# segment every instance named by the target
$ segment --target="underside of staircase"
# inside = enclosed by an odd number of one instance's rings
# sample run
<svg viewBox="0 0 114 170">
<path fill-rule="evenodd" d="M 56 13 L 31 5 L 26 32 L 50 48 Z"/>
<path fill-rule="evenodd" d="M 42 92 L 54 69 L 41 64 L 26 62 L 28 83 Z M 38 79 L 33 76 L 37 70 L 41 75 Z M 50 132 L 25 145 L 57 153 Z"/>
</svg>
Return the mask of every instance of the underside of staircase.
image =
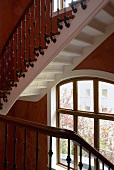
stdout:
<svg viewBox="0 0 114 170">
<path fill-rule="evenodd" d="M 42 71 L 30 84 L 21 94 L 19 98 L 19 100 L 33 101 L 37 101 L 43 97 L 47 92 L 49 90 L 54 86 L 61 80 L 67 78 L 67 74 L 68 74 L 80 63 L 105 40 L 114 32 L 114 1 L 110 1 L 95 15 L 89 23 L 82 28 L 79 32 L 67 45 Z"/>
<path fill-rule="evenodd" d="M 41 3 L 38 7 L 42 6 L 44 13 L 39 7 L 40 14 L 38 20 L 37 17 L 38 13 L 36 9 L 36 5 L 35 1 L 31 1 L 25 13 L 24 18 L 21 17 L 14 30 L 16 30 L 10 36 L 1 54 L 0 68 L 3 72 L 0 77 L 1 81 L 0 86 L 1 96 L 1 109 L 0 113 L 6 114 L 17 99 L 22 100 L 37 101 L 43 97 L 47 92 L 50 89 L 55 85 L 62 79 L 64 78 L 66 74 L 73 70 L 73 68 L 81 62 L 107 38 L 114 32 L 114 0 L 84 0 L 77 3 L 75 1 L 68 7 L 53 13 L 51 8 L 50 10 L 50 5 L 53 1 L 50 1 L 50 4 Z M 10 84 L 6 83 L 8 76 L 4 77 L 7 73 L 9 76 Z M 24 33 L 23 32 L 25 28 L 25 23 L 28 28 L 28 32 Z M 41 32 L 42 28 L 44 32 L 45 38 L 42 36 Z M 38 25 L 40 25 L 39 32 L 37 36 L 37 29 Z M 41 21 L 41 16 L 45 17 L 43 23 Z M 45 16 L 49 11 L 50 15 L 49 18 Z M 28 55 L 28 58 L 23 58 L 24 54 Z M 33 19 L 31 22 L 30 17 L 32 18 L 32 10 L 33 12 Z M 34 30 L 32 33 L 32 24 L 34 26 Z M 11 75 L 13 75 L 14 80 L 11 80 Z M 12 61 L 16 63 L 15 67 L 12 62 Z M 17 69 L 15 74 L 14 69 Z M 51 27 L 48 22 L 52 24 Z M 73 9 L 77 9 L 77 13 L 75 10 Z M 61 17 L 58 19 L 58 15 Z M 37 25 L 37 22 L 41 24 Z M 75 13 L 71 12 L 74 10 Z M 10 64 L 8 67 L 8 62 Z M 28 39 L 25 37 L 28 36 Z M 39 40 L 37 43 L 37 39 Z M 19 58 L 19 60 L 15 59 Z M 17 66 L 19 63 L 19 67 Z"/>
<path fill-rule="evenodd" d="M 67 78 L 69 73 L 93 51 L 114 32 L 114 0 L 79 0 L 75 1 L 71 0 L 68 8 L 66 5 L 66 0 L 63 1 L 65 5 L 63 9 L 59 9 L 59 1 L 57 1 L 57 12 L 53 12 L 53 0 L 31 0 L 24 12 L 11 33 L 0 55 L 0 124 L 1 129 L 0 140 L 0 168 L 5 170 L 12 169 L 14 170 L 19 169 L 29 170 L 34 169 L 43 169 L 44 161 L 46 169 L 52 170 L 52 163 L 55 158 L 52 144 L 55 140 L 66 139 L 68 142 L 68 153 L 66 159 L 66 169 L 71 170 L 71 152 L 70 154 L 71 141 L 73 142 L 74 148 L 79 148 L 79 159 L 74 167 L 81 170 L 83 169 L 82 152 L 87 152 L 88 156 L 88 160 L 89 170 L 92 170 L 92 165 L 91 163 L 94 156 L 94 167 L 96 170 L 100 169 L 98 165 L 102 164 L 102 170 L 107 169 L 114 170 L 114 165 L 89 144 L 74 131 L 71 131 L 66 129 L 53 127 L 30 121 L 6 115 L 16 100 L 37 101 L 43 97 L 50 89 L 63 79 Z M 54 144 L 54 149 L 58 149 Z M 54 167 L 54 169 L 58 170 Z"/>
</svg>

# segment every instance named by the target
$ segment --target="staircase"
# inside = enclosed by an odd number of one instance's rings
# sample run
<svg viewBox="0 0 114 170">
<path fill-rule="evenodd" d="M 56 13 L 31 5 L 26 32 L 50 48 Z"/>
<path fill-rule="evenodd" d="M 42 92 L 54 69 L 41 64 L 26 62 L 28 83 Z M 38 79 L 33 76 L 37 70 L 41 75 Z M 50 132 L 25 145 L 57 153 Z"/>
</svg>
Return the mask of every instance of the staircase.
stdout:
<svg viewBox="0 0 114 170">
<path fill-rule="evenodd" d="M 114 32 L 114 0 L 82 0 L 73 2 L 67 7 L 61 10 L 57 6 L 57 12 L 53 13 L 53 5 L 52 0 L 48 1 L 37 0 L 31 0 L 20 19 L 13 30 L 6 43 L 0 55 L 0 109 L 1 109 L 0 113 L 6 114 L 17 99 L 33 101 L 37 101 L 45 95 L 49 89 L 58 83 L 62 79 L 66 77 L 69 73 L 108 37 Z M 39 134 L 46 135 L 46 147 L 47 145 L 47 135 L 49 138 L 49 160 L 48 165 L 50 170 L 52 169 L 51 165 L 53 160 L 52 142 L 52 138 L 64 138 L 68 140 L 68 155 L 66 159 L 67 163 L 67 169 L 70 170 L 70 164 L 71 160 L 70 155 L 70 141 L 72 141 L 79 147 L 80 151 L 79 169 L 82 170 L 83 165 L 82 160 L 82 151 L 85 149 L 89 156 L 89 169 L 91 170 L 91 156 L 94 156 L 96 170 L 99 170 L 99 163 L 102 163 L 102 168 L 114 169 L 114 165 L 105 158 L 79 136 L 75 133 L 71 131 L 50 127 L 27 121 L 0 115 L 0 122 L 2 122 L 0 140 L 1 147 L 0 148 L 1 153 L 0 162 L 0 167 L 5 170 L 10 169 L 16 170 L 18 168 L 26 170 L 30 163 L 33 170 L 34 169 L 38 169 L 38 157 L 39 147 L 38 140 L 44 141 L 39 138 Z M 33 162 L 27 159 L 27 154 L 29 155 L 32 153 L 31 159 Z M 24 158 L 21 163 L 20 163 L 16 156 Z M 29 136 L 32 140 L 32 144 L 29 144 Z M 34 155 L 32 152 L 34 147 L 35 152 Z M 44 154 L 40 155 L 41 159 Z M 35 159 L 33 161 L 33 154 Z M 20 150 L 22 154 L 19 154 Z"/>
<path fill-rule="evenodd" d="M 1 170 L 17 170 L 15 169 L 22 170 L 42 170 L 57 170 L 55 165 L 54 169 L 52 167 L 52 162 L 54 162 L 54 150 L 52 146 L 53 144 L 53 139 L 66 139 L 68 142 L 68 155 L 66 155 L 66 159 L 67 167 L 64 169 L 70 170 L 71 159 L 70 148 L 71 140 L 74 144 L 74 147 L 78 147 L 79 149 L 79 160 L 78 164 L 77 169 L 82 170 L 83 168 L 83 151 L 85 151 L 88 156 L 88 170 L 92 170 L 92 161 L 94 158 L 94 166 L 95 170 L 99 170 L 99 169 L 103 170 L 106 169 L 110 170 L 114 170 L 114 165 L 110 162 L 104 157 L 95 149 L 90 145 L 82 138 L 79 135 L 72 131 L 65 129 L 56 128 L 44 125 L 29 121 L 11 117 L 10 116 L 0 115 L 0 126 L 2 122 L 2 125 L 0 137 L 0 166 Z M 43 148 L 40 147 L 42 142 L 44 144 Z M 47 138 L 48 140 L 49 147 L 47 147 Z M 100 164 L 100 169 L 99 167 Z M 60 166 L 59 169 L 60 170 Z"/>
<path fill-rule="evenodd" d="M 60 80 L 66 78 L 69 73 L 70 72 L 93 51 L 107 38 L 114 32 L 114 1 L 110 1 L 92 18 L 90 22 L 89 22 L 79 32 L 67 45 L 46 67 L 30 84 L 21 94 L 19 100 L 36 101 L 37 101 L 42 98 L 43 95 L 47 93 L 47 91 L 57 84 Z"/>
<path fill-rule="evenodd" d="M 46 95 L 47 90 L 57 83 L 64 75 L 73 69 L 77 65 L 113 32 L 114 4 L 113 0 L 98 0 L 96 1 L 92 0 L 84 1 L 86 0 L 76 1 L 72 2 L 68 8 L 66 7 L 61 10 L 57 7 L 58 11 L 53 14 L 53 4 L 51 0 L 49 3 L 41 1 L 37 2 L 32 0 L 28 5 L 19 21 L 12 32 L 1 53 L 0 69 L 1 70 L 0 83 L 0 87 L 1 109 L 0 113 L 6 114 L 13 104 L 18 98 L 22 100 L 39 100 L 45 93 Z M 107 20 L 102 20 L 104 14 Z M 46 14 L 50 13 L 50 15 Z"/>
</svg>

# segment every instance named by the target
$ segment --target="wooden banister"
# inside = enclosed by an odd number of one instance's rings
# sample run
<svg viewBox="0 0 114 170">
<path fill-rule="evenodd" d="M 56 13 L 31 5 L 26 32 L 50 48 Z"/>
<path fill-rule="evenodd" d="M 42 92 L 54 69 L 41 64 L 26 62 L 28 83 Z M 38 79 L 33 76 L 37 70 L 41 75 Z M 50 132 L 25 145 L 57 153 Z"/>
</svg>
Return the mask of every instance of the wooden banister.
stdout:
<svg viewBox="0 0 114 170">
<path fill-rule="evenodd" d="M 0 95 L 0 110 L 2 110 L 4 102 L 8 102 L 8 94 L 12 89 L 12 87 L 17 87 L 17 83 L 22 76 L 24 78 L 29 67 L 34 67 L 34 62 L 36 62 L 39 55 L 44 55 L 44 51 L 48 48 L 48 44 L 51 42 L 56 43 L 56 36 L 59 36 L 60 32 L 60 31 L 57 30 L 60 29 L 60 25 L 59 22 L 64 22 L 65 26 L 69 25 L 70 26 L 69 20 L 73 19 L 75 15 L 72 15 L 72 9 L 69 10 L 71 11 L 66 12 L 66 11 L 66 7 L 64 8 L 65 10 L 60 16 L 59 14 L 59 21 L 57 20 L 58 16 L 54 16 L 52 15 L 53 11 L 53 5 L 52 0 L 39 1 L 35 0 L 30 0 L 30 1 L 17 23 L 14 27 L 7 40 L 0 54 L 0 94 L 5 93 L 5 95 L 4 96 Z M 79 3 L 81 3 L 81 0 L 80 1 Z"/>
<path fill-rule="evenodd" d="M 0 122 L 3 122 L 8 124 L 12 124 L 18 127 L 19 126 L 25 129 L 30 129 L 28 130 L 39 132 L 37 133 L 43 134 L 45 135 L 54 137 L 59 138 L 69 139 L 73 141 L 74 143 L 75 144 L 79 146 L 83 146 L 81 147 L 88 152 L 91 152 L 92 156 L 96 158 L 98 158 L 98 160 L 99 160 L 107 166 L 111 168 L 113 170 L 114 170 L 114 165 L 103 156 L 94 148 L 90 145 L 80 136 L 73 131 L 72 131 L 65 129 L 58 128 L 54 127 L 48 126 L 41 124 L 29 121 L 20 119 L 19 118 L 15 118 L 8 116 L 0 115 Z"/>
</svg>

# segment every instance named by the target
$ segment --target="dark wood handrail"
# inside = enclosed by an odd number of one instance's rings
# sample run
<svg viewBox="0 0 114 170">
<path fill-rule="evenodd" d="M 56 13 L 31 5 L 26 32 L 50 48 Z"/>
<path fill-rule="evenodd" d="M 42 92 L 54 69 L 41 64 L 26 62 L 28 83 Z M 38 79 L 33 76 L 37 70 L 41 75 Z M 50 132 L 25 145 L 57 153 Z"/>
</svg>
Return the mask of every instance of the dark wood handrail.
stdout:
<svg viewBox="0 0 114 170">
<path fill-rule="evenodd" d="M 1 58 L 5 50 L 7 45 L 8 45 L 9 40 L 11 39 L 13 35 L 16 31 L 16 30 L 19 26 L 21 21 L 23 20 L 25 15 L 27 12 L 30 6 L 31 8 L 32 4 L 33 6 L 34 0 L 31 0 L 25 9 L 23 13 L 17 22 L 9 36 L 8 39 L 7 39 L 5 44 L 0 54 L 0 58 Z"/>
<path fill-rule="evenodd" d="M 72 131 L 65 129 L 58 128 L 45 125 L 29 121 L 17 118 L 9 117 L 11 116 L 0 115 L 0 121 L 3 122 L 16 125 L 23 127 L 23 128 L 35 131 L 45 135 L 54 137 L 59 138 L 69 139 L 71 140 L 76 144 L 80 146 L 80 145 L 82 146 L 84 150 L 91 151 L 92 155 L 97 158 L 102 162 L 103 162 L 112 169 L 114 169 L 114 165 L 110 162 L 104 157 L 94 148 L 90 145 L 80 136 L 73 131 Z"/>
</svg>

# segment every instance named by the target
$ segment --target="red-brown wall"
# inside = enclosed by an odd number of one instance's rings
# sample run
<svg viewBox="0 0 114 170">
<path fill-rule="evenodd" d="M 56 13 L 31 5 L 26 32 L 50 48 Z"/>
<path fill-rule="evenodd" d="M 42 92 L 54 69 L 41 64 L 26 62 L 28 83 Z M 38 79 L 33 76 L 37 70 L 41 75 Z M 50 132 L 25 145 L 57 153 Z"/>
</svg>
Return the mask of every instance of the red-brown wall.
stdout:
<svg viewBox="0 0 114 170">
<path fill-rule="evenodd" d="M 25 0 L 27 1 L 21 0 L 1 0 L 0 3 L 0 53 L 10 33 L 17 22 L 19 18 L 22 14 L 27 5 L 30 1 L 31 0 Z"/>
<path fill-rule="evenodd" d="M 83 61 L 77 66 L 74 69 L 74 70 L 89 69 L 104 71 L 112 73 L 114 73 L 114 33 L 106 40 L 95 50 Z"/>
<path fill-rule="evenodd" d="M 32 121 L 38 123 L 45 124 L 46 126 L 47 122 L 47 95 L 45 95 L 40 101 L 36 102 L 17 101 L 11 109 L 7 115 L 8 116 L 10 116 L 27 120 Z M 27 130 L 27 154 L 26 158 L 27 164 L 27 170 L 30 170 L 35 169 L 36 153 L 35 154 L 36 142 L 36 133 L 31 131 Z M 39 134 L 39 160 L 38 158 L 39 166 L 39 170 L 47 170 L 48 158 L 47 141 L 47 137 L 43 135 Z M 20 128 L 22 127 L 17 127 L 17 131 L 16 136 L 17 140 L 16 147 L 17 152 L 16 159 L 17 169 L 23 169 L 24 161 L 23 163 L 24 145 L 23 146 L 24 138 L 24 129 Z M 8 129 L 8 170 L 11 170 L 12 168 L 14 157 L 13 159 L 14 145 L 14 129 L 13 125 L 10 125 Z M 0 135 L 0 139 L 2 139 L 1 144 L 2 147 L 0 147 L 0 155 L 2 155 L 0 158 L 0 170 L 3 170 L 4 153 L 4 145 L 3 145 L 5 131 L 4 133 L 4 127 L 5 127 L 3 123 L 0 123 L 0 127 L 1 131 Z"/>
<path fill-rule="evenodd" d="M 114 69 L 113 65 L 114 61 L 114 34 L 113 34 L 102 44 L 91 54 L 80 64 L 73 70 L 88 69 L 100 70 L 109 72 L 114 73 Z M 30 0 L 23 1 L 23 0 L 16 1 L 14 0 L 5 0 L 0 2 L 0 52 L 2 48 L 15 24 Z M 36 102 L 17 101 L 11 109 L 7 115 L 27 120 L 36 122 L 38 123 L 47 124 L 47 96 L 44 96 L 40 101 Z M 27 170 L 31 170 L 34 169 L 35 165 L 35 144 L 35 133 L 31 133 L 30 131 L 27 131 L 27 142 L 28 140 L 27 149 Z M 47 138 L 44 136 L 40 136 L 39 141 L 39 170 L 47 170 Z M 23 169 L 23 151 L 20 150 L 20 145 L 22 150 L 23 147 L 24 133 L 20 127 L 18 130 L 17 128 L 17 150 L 20 154 L 21 155 L 17 154 L 17 168 L 19 169 Z M 8 147 L 9 165 L 9 170 L 11 169 L 13 160 L 13 131 L 13 127 L 10 126 L 9 128 Z M 0 151 L 1 155 L 0 160 L 0 170 L 4 169 L 3 168 L 3 162 L 4 156 L 3 152 L 4 146 L 0 147 Z M 0 141 L 1 146 L 2 146 L 4 139 L 4 125 L 0 124 L 1 133 L 0 134 L 0 139 L 2 139 L 2 141 Z"/>
<path fill-rule="evenodd" d="M 8 37 L 16 24 L 18 20 L 23 13 L 24 10 L 28 4 L 31 0 L 13 0 L 1 0 L 0 3 L 0 41 L 0 53 L 5 43 L 8 38 Z M 43 23 L 41 27 L 42 37 L 42 41 L 40 45 L 41 45 L 45 46 L 44 35 L 43 36 L 44 30 L 44 1 L 40 1 L 42 2 L 42 8 L 41 12 L 42 16 L 42 23 Z M 46 29 L 46 33 L 49 34 L 50 34 L 50 31 L 55 32 L 59 31 L 58 30 L 57 25 L 54 18 L 53 22 L 53 26 L 52 29 L 54 30 L 50 30 L 50 26 L 49 25 Z M 48 13 L 50 13 L 50 1 L 47 1 L 47 11 L 46 15 L 47 19 L 46 18 L 48 25 L 50 21 L 50 19 Z M 66 13 L 68 14 L 66 15 L 70 15 L 73 13 L 70 11 Z M 31 18 L 34 18 L 34 11 L 33 13 L 31 12 L 32 15 Z M 36 16 L 38 16 L 38 11 L 36 11 Z M 37 6 L 38 5 L 38 1 L 36 1 Z M 38 35 L 36 35 L 37 40 L 38 39 Z M 36 18 L 37 23 L 38 23 L 38 19 Z M 31 11 L 33 11 L 33 7 L 32 7 Z M 63 15 L 59 15 L 62 17 L 63 19 Z M 37 25 L 36 28 L 38 31 Z M 34 37 L 34 33 L 33 36 Z M 33 39 L 34 42 L 34 38 Z M 32 25 L 33 27 L 33 24 Z"/>
<path fill-rule="evenodd" d="M 3 0 L 5 1 L 0 1 L 0 53 L 10 33 L 15 25 L 22 14 L 24 10 L 30 1 L 31 0 L 22 1 L 24 0 L 17 0 L 19 1 L 11 0 Z M 47 124 L 47 97 L 46 95 L 43 99 L 38 102 L 35 103 L 31 102 L 17 101 L 11 109 L 7 115 L 24 119 L 44 124 Z M 31 146 L 36 143 L 35 142 L 35 133 L 32 133 L 28 131 L 27 134 L 28 145 L 27 148 L 27 169 L 29 170 L 34 169 L 35 163 L 35 146 Z M 39 154 L 39 169 L 43 169 L 46 170 L 47 168 L 47 138 L 45 137 L 40 135 L 39 140 L 39 149 L 40 147 Z M 22 129 L 17 129 L 17 150 L 21 153 L 21 157 L 18 153 L 17 156 L 17 168 L 19 169 L 23 169 L 23 151 L 20 150 L 20 145 L 23 150 L 24 132 L 20 130 Z M 8 135 L 8 161 L 9 161 L 8 165 L 8 169 L 10 170 L 12 169 L 13 157 L 13 126 L 10 126 L 8 130 L 9 131 Z M 4 144 L 3 146 L 4 138 L 4 132 L 5 127 L 3 123 L 0 123 L 0 127 L 1 131 L 0 136 L 0 145 L 1 143 L 0 152 L 0 170 L 5 169 L 3 168 L 4 154 Z M 28 144 L 31 143 L 30 145 Z"/>
</svg>

